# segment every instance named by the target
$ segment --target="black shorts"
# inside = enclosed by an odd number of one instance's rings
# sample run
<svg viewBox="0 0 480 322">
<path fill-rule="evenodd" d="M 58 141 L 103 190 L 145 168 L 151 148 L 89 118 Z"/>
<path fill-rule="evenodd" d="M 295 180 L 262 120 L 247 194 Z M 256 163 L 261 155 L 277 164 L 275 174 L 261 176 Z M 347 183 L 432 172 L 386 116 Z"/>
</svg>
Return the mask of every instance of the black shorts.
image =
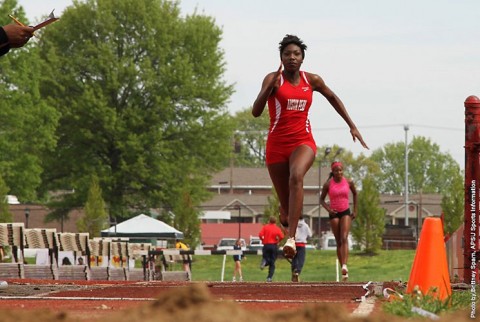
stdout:
<svg viewBox="0 0 480 322">
<path fill-rule="evenodd" d="M 338 212 L 335 214 L 329 214 L 329 219 L 331 220 L 336 218 L 340 219 L 342 217 L 346 215 L 351 215 L 350 207 L 345 210 L 340 212 Z"/>
</svg>

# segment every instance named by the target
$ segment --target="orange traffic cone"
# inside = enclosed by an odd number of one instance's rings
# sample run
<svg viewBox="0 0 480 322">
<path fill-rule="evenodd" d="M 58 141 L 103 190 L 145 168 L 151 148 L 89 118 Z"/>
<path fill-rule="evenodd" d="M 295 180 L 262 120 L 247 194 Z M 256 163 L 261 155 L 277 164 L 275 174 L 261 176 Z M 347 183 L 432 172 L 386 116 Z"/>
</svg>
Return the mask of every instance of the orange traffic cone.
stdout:
<svg viewBox="0 0 480 322">
<path fill-rule="evenodd" d="M 442 225 L 440 218 L 429 217 L 425 219 L 422 229 L 419 243 L 417 248 L 408 283 L 406 293 L 411 293 L 417 286 L 424 295 L 428 294 L 443 300 L 452 294 L 448 269 L 446 251 L 444 240 Z"/>
</svg>

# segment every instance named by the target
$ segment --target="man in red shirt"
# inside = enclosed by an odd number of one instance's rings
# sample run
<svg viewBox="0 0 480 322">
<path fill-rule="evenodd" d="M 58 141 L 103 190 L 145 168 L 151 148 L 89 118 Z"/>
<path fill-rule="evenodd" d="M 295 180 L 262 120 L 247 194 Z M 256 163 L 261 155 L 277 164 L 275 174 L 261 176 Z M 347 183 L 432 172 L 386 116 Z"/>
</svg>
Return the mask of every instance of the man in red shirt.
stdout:
<svg viewBox="0 0 480 322">
<path fill-rule="evenodd" d="M 282 231 L 276 224 L 276 218 L 272 215 L 269 220 L 269 223 L 263 226 L 259 234 L 259 238 L 262 240 L 263 246 L 261 269 L 269 265 L 269 269 L 267 277 L 267 282 L 271 282 L 275 271 L 275 264 L 277 257 L 278 247 L 278 243 L 285 237 Z"/>
</svg>

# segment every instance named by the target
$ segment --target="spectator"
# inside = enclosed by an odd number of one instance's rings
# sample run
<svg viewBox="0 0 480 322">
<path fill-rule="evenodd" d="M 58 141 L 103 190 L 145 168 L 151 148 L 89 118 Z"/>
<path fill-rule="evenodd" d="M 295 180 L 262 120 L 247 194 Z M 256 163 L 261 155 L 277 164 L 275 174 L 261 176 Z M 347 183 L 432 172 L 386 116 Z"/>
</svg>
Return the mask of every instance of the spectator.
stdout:
<svg viewBox="0 0 480 322">
<path fill-rule="evenodd" d="M 182 258 L 183 266 L 184 271 L 187 272 L 189 278 L 190 280 L 191 274 L 191 259 L 189 254 L 182 254 Z M 185 250 L 189 250 L 189 247 L 178 239 L 176 241 L 176 246 L 175 244 L 176 249 Z"/>
<path fill-rule="evenodd" d="M 72 265 L 72 264 L 69 258 L 68 257 L 64 257 L 62 260 L 62 265 L 64 266 L 68 265 Z"/>
<path fill-rule="evenodd" d="M 310 228 L 303 218 L 302 214 L 297 225 L 296 236 L 296 254 L 292 260 L 291 266 L 292 274 L 292 282 L 299 282 L 299 276 L 303 268 L 305 262 L 306 254 L 306 245 L 308 238 L 312 236 L 312 232 Z"/>
<path fill-rule="evenodd" d="M 243 282 L 243 280 L 241 262 L 245 257 L 242 253 L 238 255 L 233 255 L 233 259 L 235 264 L 234 272 L 233 273 L 233 277 L 232 281 L 234 282 L 236 281 L 236 277 L 238 274 L 239 278 L 239 282 Z M 235 250 L 241 250 L 243 245 L 241 239 L 237 239 L 237 240 L 233 248 Z"/>
<path fill-rule="evenodd" d="M 262 240 L 263 246 L 261 269 L 262 269 L 267 265 L 269 269 L 267 277 L 267 282 L 271 282 L 275 271 L 275 263 L 277 258 L 278 248 L 278 243 L 285 237 L 282 231 L 276 224 L 276 219 L 273 215 L 269 219 L 269 223 L 263 226 L 259 234 L 259 238 Z"/>
</svg>

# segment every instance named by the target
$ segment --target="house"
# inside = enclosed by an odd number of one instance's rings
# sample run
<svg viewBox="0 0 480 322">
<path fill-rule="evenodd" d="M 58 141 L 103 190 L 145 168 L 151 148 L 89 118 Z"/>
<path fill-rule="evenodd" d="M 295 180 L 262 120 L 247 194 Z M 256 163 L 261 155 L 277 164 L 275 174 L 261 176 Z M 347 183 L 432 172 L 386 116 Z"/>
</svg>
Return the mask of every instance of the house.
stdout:
<svg viewBox="0 0 480 322">
<path fill-rule="evenodd" d="M 272 183 L 266 168 L 233 168 L 224 169 L 213 176 L 208 190 L 212 193 L 212 198 L 201 205 L 204 211 L 230 211 L 231 219 L 219 222 L 230 223 L 261 223 L 264 210 L 268 203 L 268 198 L 272 196 Z M 407 212 L 405 212 L 405 201 L 403 195 L 393 194 L 380 195 L 380 206 L 385 209 L 386 219 L 386 224 L 401 227 L 405 225 L 408 216 L 408 225 L 413 231 L 414 237 L 418 236 L 422 220 L 419 221 L 420 217 L 423 219 L 429 216 L 441 216 L 441 195 L 435 194 L 409 195 Z M 330 171 L 326 166 L 322 168 L 312 167 L 307 173 L 304 179 L 304 202 L 303 213 L 306 221 L 310 226 L 317 237 L 320 230 L 323 234 L 330 231 L 328 213 L 319 204 L 319 182 L 325 182 Z M 420 221 L 420 227 L 416 223 Z"/>
</svg>

